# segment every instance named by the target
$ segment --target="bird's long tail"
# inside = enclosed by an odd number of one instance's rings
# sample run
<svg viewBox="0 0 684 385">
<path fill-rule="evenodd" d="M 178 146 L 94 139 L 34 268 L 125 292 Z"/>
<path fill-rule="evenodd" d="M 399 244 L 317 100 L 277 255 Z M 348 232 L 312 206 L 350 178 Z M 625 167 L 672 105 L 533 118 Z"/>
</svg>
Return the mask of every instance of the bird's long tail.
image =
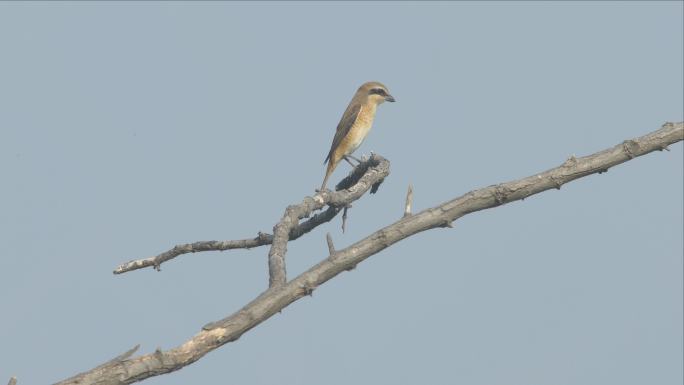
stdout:
<svg viewBox="0 0 684 385">
<path fill-rule="evenodd" d="M 330 176 L 334 170 L 337 163 L 331 158 L 329 163 L 328 164 L 326 172 L 320 191 L 324 191 L 325 188 L 328 180 Z"/>
</svg>

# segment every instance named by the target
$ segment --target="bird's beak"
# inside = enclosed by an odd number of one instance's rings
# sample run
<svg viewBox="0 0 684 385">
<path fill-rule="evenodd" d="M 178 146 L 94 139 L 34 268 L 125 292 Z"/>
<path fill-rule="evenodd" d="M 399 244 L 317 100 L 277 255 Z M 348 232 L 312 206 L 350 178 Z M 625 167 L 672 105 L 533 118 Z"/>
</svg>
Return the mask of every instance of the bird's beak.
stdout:
<svg viewBox="0 0 684 385">
<path fill-rule="evenodd" d="M 395 98 L 391 95 L 387 94 L 389 95 L 385 96 L 384 100 L 388 102 L 395 102 Z"/>
</svg>

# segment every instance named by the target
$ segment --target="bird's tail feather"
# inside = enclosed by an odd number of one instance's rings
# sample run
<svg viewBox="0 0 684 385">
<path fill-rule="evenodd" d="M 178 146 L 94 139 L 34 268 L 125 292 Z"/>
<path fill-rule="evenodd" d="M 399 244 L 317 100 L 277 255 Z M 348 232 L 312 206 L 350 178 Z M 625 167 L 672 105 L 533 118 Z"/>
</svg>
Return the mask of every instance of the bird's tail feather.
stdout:
<svg viewBox="0 0 684 385">
<path fill-rule="evenodd" d="M 331 160 L 328 164 L 325 175 L 320 191 L 323 191 L 325 188 L 328 180 L 335 168 L 335 163 Z M 327 162 L 328 158 L 326 158 Z"/>
</svg>

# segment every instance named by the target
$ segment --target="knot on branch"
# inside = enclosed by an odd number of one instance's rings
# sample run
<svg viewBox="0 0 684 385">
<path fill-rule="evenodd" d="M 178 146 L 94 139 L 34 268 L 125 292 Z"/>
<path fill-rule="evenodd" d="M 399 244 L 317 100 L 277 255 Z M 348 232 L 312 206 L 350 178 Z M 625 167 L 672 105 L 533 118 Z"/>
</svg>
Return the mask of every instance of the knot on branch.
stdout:
<svg viewBox="0 0 684 385">
<path fill-rule="evenodd" d="M 553 184 L 556 189 L 559 190 L 561 189 L 563 183 L 557 178 L 555 176 L 551 175 L 550 174 L 549 178 Z"/>
<path fill-rule="evenodd" d="M 307 283 L 300 286 L 303 295 L 310 296 L 312 297 L 313 293 L 317 287 L 317 285 L 314 285 Z"/>
<path fill-rule="evenodd" d="M 577 165 L 577 160 L 575 156 L 576 155 L 571 155 L 563 164 L 562 166 L 568 168 L 569 168 L 573 167 Z"/>
<path fill-rule="evenodd" d="M 639 145 L 636 141 L 632 140 L 625 140 L 622 146 L 624 151 L 629 158 L 630 159 L 632 159 L 637 156 L 640 149 Z"/>
<path fill-rule="evenodd" d="M 493 193 L 496 204 L 499 205 L 506 203 L 511 192 L 509 189 L 504 186 L 500 185 L 496 185 Z"/>
<path fill-rule="evenodd" d="M 257 235 L 257 236 L 256 240 L 263 243 L 264 244 L 270 243 L 272 240 L 272 235 L 259 231 Z"/>
</svg>

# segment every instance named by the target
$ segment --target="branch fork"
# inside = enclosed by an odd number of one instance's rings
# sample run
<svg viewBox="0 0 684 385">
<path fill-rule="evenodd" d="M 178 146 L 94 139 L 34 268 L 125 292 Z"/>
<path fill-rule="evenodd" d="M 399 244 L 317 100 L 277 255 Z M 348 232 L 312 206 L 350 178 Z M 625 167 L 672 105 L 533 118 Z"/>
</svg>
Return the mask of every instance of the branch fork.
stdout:
<svg viewBox="0 0 684 385">
<path fill-rule="evenodd" d="M 338 183 L 334 192 L 329 190 L 319 192 L 312 197 L 307 197 L 298 205 L 288 206 L 285 213 L 278 224 L 274 225 L 274 234 L 258 232 L 256 238 L 221 241 L 202 241 L 186 244 L 177 245 L 171 249 L 153 257 L 126 262 L 118 266 L 112 273 L 119 274 L 148 267 L 152 267 L 159 272 L 161 264 L 184 254 L 208 251 L 221 251 L 235 249 L 247 249 L 272 244 L 278 235 L 276 249 L 272 246 L 269 252 L 269 265 L 273 264 L 270 274 L 270 285 L 282 284 L 285 274 L 284 258 L 288 241 L 297 239 L 322 224 L 330 221 L 343 209 L 359 198 L 370 189 L 373 194 L 382 182 L 389 174 L 389 161 L 377 154 L 372 154 L 369 158 L 364 160 L 351 171 L 349 175 Z M 327 206 L 326 210 L 315 212 Z M 303 222 L 298 221 L 305 218 L 309 218 Z"/>
</svg>

